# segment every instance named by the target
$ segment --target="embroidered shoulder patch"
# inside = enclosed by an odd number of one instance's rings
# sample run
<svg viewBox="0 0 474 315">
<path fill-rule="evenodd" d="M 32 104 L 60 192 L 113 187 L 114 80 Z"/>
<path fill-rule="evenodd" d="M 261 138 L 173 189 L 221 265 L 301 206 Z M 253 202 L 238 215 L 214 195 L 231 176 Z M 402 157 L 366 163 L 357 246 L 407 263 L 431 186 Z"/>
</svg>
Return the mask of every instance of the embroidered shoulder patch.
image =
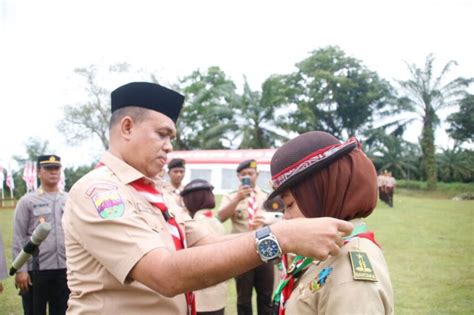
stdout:
<svg viewBox="0 0 474 315">
<path fill-rule="evenodd" d="M 349 254 L 351 262 L 353 277 L 354 280 L 377 281 L 373 268 L 368 257 L 366 253 L 361 251 L 349 251 Z"/>
<path fill-rule="evenodd" d="M 119 193 L 115 188 L 111 190 L 102 191 L 94 193 L 91 198 L 100 216 L 105 219 L 113 219 L 121 217 L 123 215 L 125 207 L 124 203 Z"/>
</svg>

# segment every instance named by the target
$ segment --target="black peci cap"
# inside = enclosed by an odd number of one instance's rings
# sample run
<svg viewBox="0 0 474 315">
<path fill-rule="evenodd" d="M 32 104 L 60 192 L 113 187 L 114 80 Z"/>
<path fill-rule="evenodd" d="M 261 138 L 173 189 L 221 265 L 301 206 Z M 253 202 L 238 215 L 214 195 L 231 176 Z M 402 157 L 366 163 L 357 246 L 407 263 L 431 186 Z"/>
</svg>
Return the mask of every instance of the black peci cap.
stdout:
<svg viewBox="0 0 474 315">
<path fill-rule="evenodd" d="M 177 92 L 157 84 L 146 82 L 132 82 L 115 89 L 111 94 L 111 110 L 112 112 L 123 107 L 134 106 L 145 108 L 157 111 L 167 116 L 175 122 L 179 116 L 184 100 L 184 96 Z"/>
<path fill-rule="evenodd" d="M 37 165 L 38 167 L 49 166 L 54 166 L 61 167 L 61 159 L 59 156 L 55 155 L 42 155 L 38 157 L 37 161 Z"/>
<path fill-rule="evenodd" d="M 248 168 L 252 168 L 256 169 L 257 168 L 257 164 L 255 160 L 253 159 L 249 159 L 251 160 L 247 160 L 240 163 L 237 168 L 236 171 L 238 173 L 242 170 Z"/>
<path fill-rule="evenodd" d="M 185 160 L 180 158 L 174 158 L 169 162 L 167 166 L 168 166 L 168 170 L 171 170 L 173 168 L 184 168 L 185 166 Z"/>
<path fill-rule="evenodd" d="M 211 190 L 211 192 L 214 188 L 210 183 L 205 180 L 201 179 L 194 179 L 186 185 L 180 195 L 183 196 L 190 192 L 194 191 L 203 190 Z"/>
</svg>

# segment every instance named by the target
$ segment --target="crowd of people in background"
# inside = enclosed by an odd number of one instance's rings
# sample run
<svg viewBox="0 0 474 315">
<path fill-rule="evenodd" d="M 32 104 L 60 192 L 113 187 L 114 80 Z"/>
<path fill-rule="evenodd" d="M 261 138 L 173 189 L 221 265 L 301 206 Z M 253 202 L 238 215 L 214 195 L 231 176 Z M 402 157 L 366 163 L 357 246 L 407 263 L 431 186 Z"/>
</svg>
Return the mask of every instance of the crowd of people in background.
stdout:
<svg viewBox="0 0 474 315">
<path fill-rule="evenodd" d="M 380 171 L 379 175 L 377 177 L 377 183 L 379 194 L 379 199 L 384 202 L 390 207 L 393 207 L 393 200 L 396 184 L 396 179 L 392 176 L 392 172 L 387 170 L 382 170 L 384 171 Z"/>
<path fill-rule="evenodd" d="M 227 301 L 227 279 L 235 277 L 238 314 L 252 314 L 252 293 L 255 288 L 258 314 L 292 314 L 393 313 L 393 295 L 388 269 L 378 243 L 363 221 L 375 208 L 378 186 L 380 199 L 392 207 L 395 180 L 387 170 L 376 179 L 375 168 L 354 138 L 343 142 L 324 132 L 314 132 L 300 135 L 277 150 L 271 162 L 273 193 L 266 192 L 257 185 L 258 165 L 254 159 L 242 161 L 235 170 L 240 184 L 236 190 L 223 196 L 218 210 L 211 182 L 195 178 L 185 185 L 186 160 L 175 158 L 166 164 L 166 153 L 156 157 L 156 152 L 171 153 L 171 139 L 176 135 L 175 124 L 184 99 L 180 94 L 155 84 L 134 82 L 112 92 L 112 115 L 110 127 L 110 147 L 95 169 L 74 185 L 69 195 L 58 190 L 61 157 L 52 154 L 40 156 L 37 162 L 41 186 L 20 199 L 14 213 L 13 258 L 19 254 L 39 224 L 49 222 L 53 230 L 29 262 L 16 271 L 15 284 L 21 296 L 25 314 L 66 314 L 97 313 L 223 315 Z M 6 268 L 0 232 L 0 294 L 3 290 L 1 280 L 6 278 Z M 223 223 L 231 219 L 231 232 L 227 235 Z M 278 210 L 282 215 L 271 215 Z"/>
</svg>

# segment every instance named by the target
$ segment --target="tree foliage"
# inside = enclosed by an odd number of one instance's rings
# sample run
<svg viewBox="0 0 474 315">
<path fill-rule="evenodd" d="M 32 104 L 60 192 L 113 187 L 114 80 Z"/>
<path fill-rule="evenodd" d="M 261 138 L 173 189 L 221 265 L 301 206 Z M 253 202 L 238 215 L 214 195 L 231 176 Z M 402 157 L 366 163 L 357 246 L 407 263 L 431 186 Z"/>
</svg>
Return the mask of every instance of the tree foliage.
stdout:
<svg viewBox="0 0 474 315">
<path fill-rule="evenodd" d="M 368 138 L 369 140 L 364 142 L 365 149 L 367 154 L 373 161 L 377 169 L 382 170 L 389 170 L 393 172 L 395 177 L 407 179 L 418 179 L 420 175 L 419 171 L 420 157 L 420 150 L 418 146 L 402 139 L 398 136 L 386 134 L 382 129 L 378 129 Z"/>
<path fill-rule="evenodd" d="M 411 78 L 405 81 L 398 81 L 406 94 L 406 97 L 409 101 L 409 105 L 407 110 L 418 114 L 422 121 L 423 126 L 420 141 L 423 159 L 423 165 L 427 178 L 427 185 L 430 190 L 436 188 L 437 178 L 437 166 L 435 152 L 435 130 L 440 121 L 438 114 L 439 110 L 451 106 L 456 105 L 465 94 L 468 86 L 473 80 L 458 77 L 446 83 L 446 77 L 453 66 L 458 64 L 452 60 L 445 65 L 437 77 L 433 72 L 434 56 L 430 54 L 427 56 L 424 67 L 421 68 L 414 64 L 407 64 Z"/>
<path fill-rule="evenodd" d="M 456 145 L 453 149 L 442 149 L 441 153 L 437 154 L 437 160 L 439 172 L 439 178 L 443 181 L 447 182 L 454 181 L 460 182 L 465 181 L 472 181 L 474 178 L 474 152 L 472 151 L 462 149 Z"/>
<path fill-rule="evenodd" d="M 300 133 L 312 130 L 323 130 L 341 138 L 360 135 L 365 130 L 372 127 L 374 114 L 383 115 L 387 114 L 393 99 L 390 84 L 382 79 L 374 72 L 369 70 L 358 60 L 345 54 L 340 48 L 331 46 L 313 52 L 308 58 L 296 64 L 297 71 L 289 75 L 273 78 L 280 81 L 280 85 L 288 86 L 281 92 L 280 105 L 290 109 L 292 105 L 296 105 L 296 109 L 289 114 L 287 120 L 280 125 L 286 129 Z"/>
<path fill-rule="evenodd" d="M 83 103 L 71 105 L 65 105 L 63 118 L 58 125 L 58 130 L 64 134 L 69 144 L 77 144 L 85 140 L 97 137 L 100 141 L 104 149 L 108 150 L 108 135 L 109 123 L 111 115 L 110 104 L 110 92 L 99 84 L 98 80 L 99 72 L 99 68 L 94 65 L 90 65 L 89 67 L 77 68 L 73 71 L 85 80 L 86 87 L 85 89 L 87 94 L 88 100 Z M 129 65 L 125 63 L 117 63 L 109 67 L 109 72 L 125 72 L 129 70 Z"/>
<path fill-rule="evenodd" d="M 242 139 L 239 148 L 243 149 L 254 148 L 265 148 L 274 147 L 277 142 L 287 139 L 274 130 L 275 125 L 275 112 L 276 108 L 272 103 L 272 80 L 265 81 L 262 88 L 262 92 L 256 91 L 252 91 L 245 77 L 242 95 L 238 98 L 239 100 L 237 105 L 238 129 Z"/>
<path fill-rule="evenodd" d="M 466 142 L 474 142 L 474 95 L 470 94 L 460 101 L 460 107 L 459 111 L 450 115 L 447 120 L 451 125 L 447 130 L 448 133 L 452 138 L 461 143 Z"/>
<path fill-rule="evenodd" d="M 186 97 L 185 105 L 177 122 L 177 137 L 174 145 L 175 149 L 189 150 L 194 149 L 217 149 L 230 148 L 236 137 L 235 133 L 238 128 L 234 116 L 234 111 L 237 101 L 236 87 L 233 81 L 227 77 L 225 73 L 218 67 L 211 67 L 204 73 L 197 69 L 190 75 L 181 80 L 180 86 Z"/>
</svg>

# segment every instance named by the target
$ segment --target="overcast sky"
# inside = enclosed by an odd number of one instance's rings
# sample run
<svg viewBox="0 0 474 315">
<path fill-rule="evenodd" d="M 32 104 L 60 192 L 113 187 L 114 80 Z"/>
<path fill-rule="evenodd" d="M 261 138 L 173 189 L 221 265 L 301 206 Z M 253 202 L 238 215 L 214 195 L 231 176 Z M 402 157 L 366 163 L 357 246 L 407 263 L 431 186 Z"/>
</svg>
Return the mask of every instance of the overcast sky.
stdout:
<svg viewBox="0 0 474 315">
<path fill-rule="evenodd" d="M 55 127 L 62 115 L 62 105 L 77 103 L 84 98 L 83 86 L 72 70 L 93 64 L 105 66 L 119 62 L 127 62 L 135 68 L 155 73 L 162 84 L 171 84 L 198 68 L 203 69 L 213 65 L 219 66 L 240 86 L 245 74 L 253 90 L 258 88 L 269 75 L 289 73 L 295 70 L 294 64 L 306 58 L 311 51 L 329 45 L 339 45 L 346 53 L 359 59 L 369 68 L 388 80 L 409 78 L 404 61 L 422 65 L 427 54 L 434 53 L 440 66 L 453 59 L 460 63 L 453 75 L 474 76 L 474 48 L 472 42 L 474 26 L 474 3 L 467 0 L 425 1 L 378 0 L 338 1 L 249 1 L 245 0 L 233 1 L 100 1 L 0 0 L 1 19 L 0 30 L 0 164 L 7 164 L 13 155 L 25 155 L 25 142 L 30 136 L 49 140 L 53 152 L 62 156 L 66 166 L 87 164 L 102 153 L 100 143 L 91 141 L 79 147 L 70 147 Z M 143 75 L 134 72 L 117 80 L 104 80 L 104 85 L 111 90 L 125 82 L 143 79 Z M 421 126 L 415 125 L 407 132 L 406 139 L 416 142 Z M 438 132 L 438 145 L 445 147 L 450 143 L 441 128 Z"/>
</svg>

